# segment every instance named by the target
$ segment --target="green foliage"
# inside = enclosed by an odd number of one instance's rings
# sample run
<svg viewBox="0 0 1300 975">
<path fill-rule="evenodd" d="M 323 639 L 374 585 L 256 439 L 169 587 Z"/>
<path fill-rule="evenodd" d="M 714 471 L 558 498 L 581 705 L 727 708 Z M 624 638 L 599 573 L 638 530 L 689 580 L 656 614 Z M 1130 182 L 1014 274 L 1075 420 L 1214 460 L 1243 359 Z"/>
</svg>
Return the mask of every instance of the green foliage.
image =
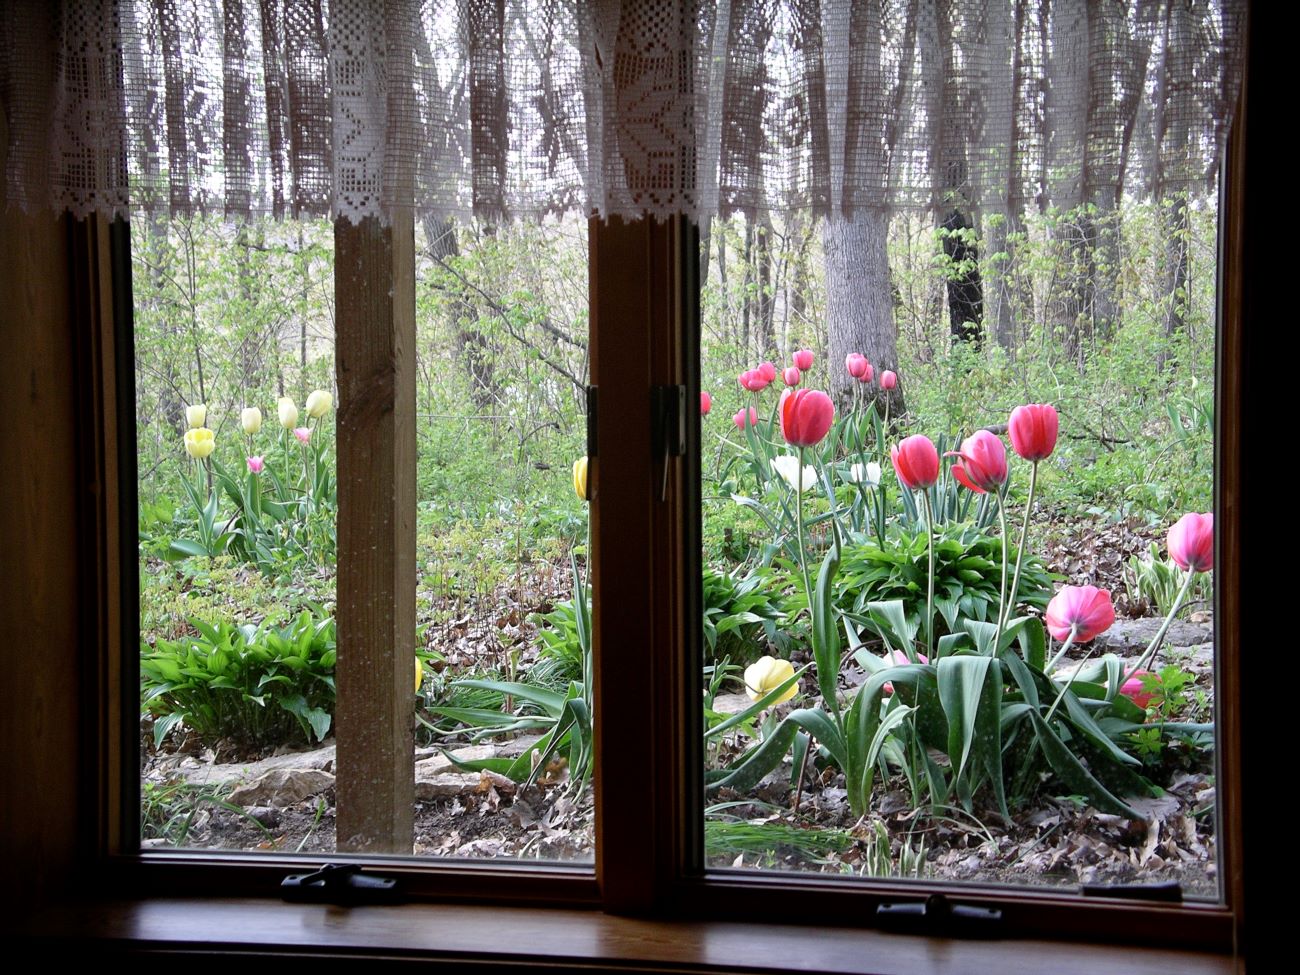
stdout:
<svg viewBox="0 0 1300 975">
<path fill-rule="evenodd" d="M 195 617 L 189 621 L 198 634 L 174 640 L 158 640 L 153 648 L 141 644 L 142 706 L 153 719 L 156 746 L 179 724 L 208 744 L 226 740 L 259 747 L 318 741 L 326 736 L 332 719 L 336 649 L 334 620 L 318 610 L 304 612 L 287 627 L 211 624 Z"/>
<path fill-rule="evenodd" d="M 1166 615 L 1173 606 L 1187 574 L 1170 559 L 1161 557 L 1159 544 L 1152 542 L 1147 558 L 1132 556 L 1124 577 L 1130 604 L 1137 606 L 1145 605 L 1151 607 L 1160 616 Z M 1209 605 L 1213 599 L 1213 583 L 1211 574 L 1199 572 L 1188 595 L 1189 599 L 1181 613 L 1190 613 L 1194 604 Z"/>
<path fill-rule="evenodd" d="M 269 837 L 269 832 L 260 822 L 246 813 L 244 809 L 225 800 L 230 788 L 225 784 L 197 784 L 180 781 L 160 783 L 145 780 L 141 789 L 141 838 L 145 840 L 160 840 L 173 847 L 184 847 L 198 814 L 205 806 L 220 808 L 245 818 Z"/>
<path fill-rule="evenodd" d="M 788 655 L 792 643 L 784 627 L 786 616 L 779 606 L 780 596 L 773 584 L 774 574 L 770 569 L 758 568 L 742 575 L 739 570 L 727 574 L 705 565 L 702 580 L 703 630 L 707 654 L 710 660 L 735 659 L 742 667 L 762 657 L 767 649 L 763 641 L 777 648 L 781 655 Z"/>
</svg>

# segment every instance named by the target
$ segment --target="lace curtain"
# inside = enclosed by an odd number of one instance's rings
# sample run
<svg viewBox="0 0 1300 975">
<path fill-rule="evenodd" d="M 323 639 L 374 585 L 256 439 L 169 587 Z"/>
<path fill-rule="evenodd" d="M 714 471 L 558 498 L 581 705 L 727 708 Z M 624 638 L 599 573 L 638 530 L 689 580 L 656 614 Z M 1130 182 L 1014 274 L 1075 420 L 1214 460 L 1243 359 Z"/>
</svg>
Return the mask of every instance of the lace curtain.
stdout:
<svg viewBox="0 0 1300 975">
<path fill-rule="evenodd" d="M 27 209 L 50 206 L 76 214 L 177 213 L 379 216 L 407 206 L 422 214 L 498 220 L 563 212 L 711 216 L 798 208 L 822 215 L 871 208 L 1017 209 L 1113 202 L 1123 193 L 1162 195 L 1212 188 L 1242 74 L 1243 0 L 404 0 L 3 0 L 0 88 L 7 129 L 7 200 Z"/>
</svg>

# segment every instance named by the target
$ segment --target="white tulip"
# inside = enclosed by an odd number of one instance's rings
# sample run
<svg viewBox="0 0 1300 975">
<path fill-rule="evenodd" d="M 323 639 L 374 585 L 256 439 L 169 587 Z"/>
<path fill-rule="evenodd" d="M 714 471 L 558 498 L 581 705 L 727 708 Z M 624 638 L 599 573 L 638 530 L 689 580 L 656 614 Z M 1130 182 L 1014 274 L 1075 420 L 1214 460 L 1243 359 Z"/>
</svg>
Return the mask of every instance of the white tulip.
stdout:
<svg viewBox="0 0 1300 975">
<path fill-rule="evenodd" d="M 817 485 L 817 474 L 815 468 L 809 464 L 802 467 L 802 477 L 799 473 L 799 461 L 797 457 L 790 455 L 782 455 L 771 460 L 771 466 L 782 479 L 792 488 L 804 493 Z"/>
</svg>

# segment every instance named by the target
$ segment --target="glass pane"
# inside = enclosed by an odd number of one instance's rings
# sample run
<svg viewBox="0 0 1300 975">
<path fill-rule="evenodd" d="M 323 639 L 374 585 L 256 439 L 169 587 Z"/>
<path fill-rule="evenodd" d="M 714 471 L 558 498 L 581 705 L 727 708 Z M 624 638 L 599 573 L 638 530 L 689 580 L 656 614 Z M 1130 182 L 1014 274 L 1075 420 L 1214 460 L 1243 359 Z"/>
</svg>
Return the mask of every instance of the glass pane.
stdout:
<svg viewBox="0 0 1300 975">
<path fill-rule="evenodd" d="M 334 851 L 335 813 L 336 494 L 333 227 L 327 221 L 227 223 L 197 218 L 154 222 L 142 216 L 132 223 L 140 505 L 142 843 L 146 849 L 172 847 L 314 853 Z M 590 860 L 593 846 L 584 612 L 574 612 L 574 578 L 585 579 L 586 509 L 574 489 L 573 466 L 583 447 L 587 344 L 586 222 L 510 228 L 428 223 L 417 229 L 417 658 L 411 661 L 415 698 L 415 855 Z"/>
<path fill-rule="evenodd" d="M 801 219 L 712 222 L 703 295 L 702 388 L 712 396 L 703 424 L 706 860 L 709 866 L 1051 886 L 1178 881 L 1186 896 L 1217 898 L 1214 750 L 1212 520 L 1213 456 L 1217 202 L 1210 191 L 1162 199 L 1125 194 L 1115 206 L 1044 212 L 862 215 L 834 224 Z"/>
</svg>

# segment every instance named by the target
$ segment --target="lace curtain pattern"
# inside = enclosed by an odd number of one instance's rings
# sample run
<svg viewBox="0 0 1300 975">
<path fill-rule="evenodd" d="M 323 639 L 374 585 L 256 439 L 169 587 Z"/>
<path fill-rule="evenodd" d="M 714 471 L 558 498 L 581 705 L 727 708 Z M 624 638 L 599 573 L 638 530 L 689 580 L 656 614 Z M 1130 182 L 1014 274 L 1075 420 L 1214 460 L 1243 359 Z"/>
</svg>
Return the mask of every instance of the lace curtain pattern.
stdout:
<svg viewBox="0 0 1300 975">
<path fill-rule="evenodd" d="M 2 0 L 0 89 L 7 130 L 7 200 L 28 210 L 49 206 L 76 214 L 177 213 L 379 216 L 408 207 L 421 214 L 499 220 L 566 212 L 695 216 L 800 209 L 816 214 L 847 214 L 864 208 L 1003 211 L 1117 201 L 1122 192 L 1158 196 L 1211 189 L 1235 106 L 1241 70 L 1246 0 L 303 0 Z"/>
</svg>

